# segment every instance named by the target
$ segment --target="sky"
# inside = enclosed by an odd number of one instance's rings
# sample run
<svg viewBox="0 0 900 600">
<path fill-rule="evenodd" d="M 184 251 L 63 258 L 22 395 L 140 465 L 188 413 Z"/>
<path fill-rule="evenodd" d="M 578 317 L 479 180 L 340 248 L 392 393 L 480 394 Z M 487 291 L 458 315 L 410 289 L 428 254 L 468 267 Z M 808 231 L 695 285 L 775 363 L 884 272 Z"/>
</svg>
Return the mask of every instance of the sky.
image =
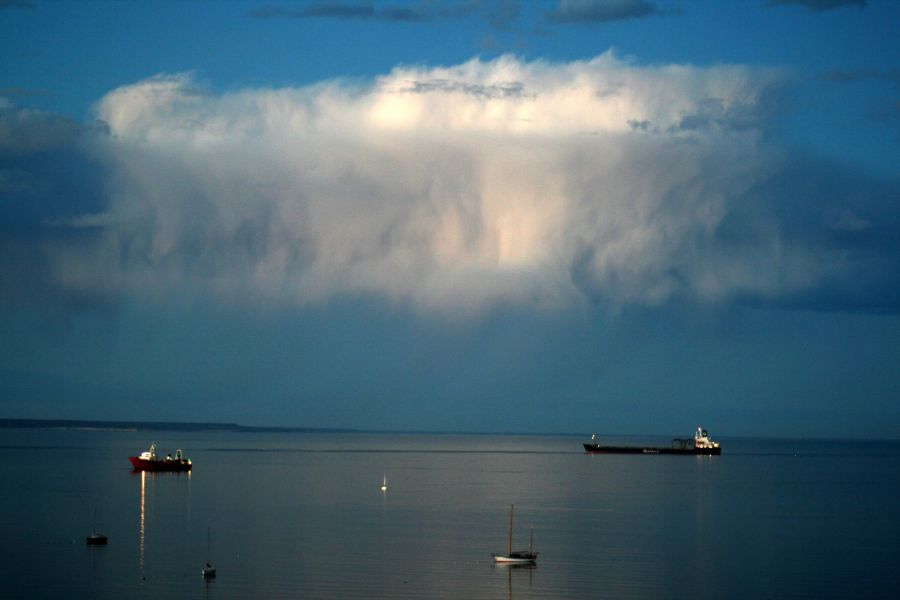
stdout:
<svg viewBox="0 0 900 600">
<path fill-rule="evenodd" d="M 700 424 L 714 436 L 776 436 L 900 439 L 900 4 L 891 0 L 559 0 L 160 2 L 0 0 L 0 413 L 1 417 L 234 422 L 252 425 L 380 430 L 688 435 Z"/>
</svg>

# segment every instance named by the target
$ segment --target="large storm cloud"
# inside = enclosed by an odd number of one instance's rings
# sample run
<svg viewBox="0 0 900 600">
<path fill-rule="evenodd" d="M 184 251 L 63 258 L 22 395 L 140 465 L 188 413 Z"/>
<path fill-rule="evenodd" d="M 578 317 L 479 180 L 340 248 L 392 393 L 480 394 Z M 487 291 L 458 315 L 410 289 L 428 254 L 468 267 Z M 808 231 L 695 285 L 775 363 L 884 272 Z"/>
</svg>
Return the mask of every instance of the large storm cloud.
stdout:
<svg viewBox="0 0 900 600">
<path fill-rule="evenodd" d="M 53 244 L 47 254 L 59 286 L 82 294 L 166 296 L 172 292 L 214 297 L 229 302 L 304 306 L 344 295 L 373 296 L 425 311 L 467 313 L 502 304 L 554 307 L 599 301 L 614 306 L 682 301 L 718 302 L 736 298 L 778 302 L 851 277 L 857 259 L 855 239 L 868 237 L 883 205 L 851 192 L 844 195 L 791 182 L 792 162 L 766 133 L 788 75 L 780 71 L 739 67 L 641 66 L 607 53 L 592 60 L 567 63 L 523 62 L 510 56 L 440 68 L 404 66 L 370 82 L 333 80 L 306 87 L 213 91 L 188 74 L 161 75 L 111 91 L 95 105 L 98 123 L 87 146 L 104 171 L 104 210 L 47 219 L 57 229 L 91 226 L 96 236 Z M 795 198 L 801 190 L 817 192 L 818 197 Z"/>
</svg>

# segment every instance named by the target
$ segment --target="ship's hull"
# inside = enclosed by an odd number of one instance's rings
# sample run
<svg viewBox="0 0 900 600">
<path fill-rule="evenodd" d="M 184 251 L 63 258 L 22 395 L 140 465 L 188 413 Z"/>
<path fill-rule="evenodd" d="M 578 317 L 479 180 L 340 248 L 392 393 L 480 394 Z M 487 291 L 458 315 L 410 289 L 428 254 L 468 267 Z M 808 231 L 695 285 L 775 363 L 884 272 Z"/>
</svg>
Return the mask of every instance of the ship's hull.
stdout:
<svg viewBox="0 0 900 600">
<path fill-rule="evenodd" d="M 585 450 L 590 453 L 609 454 L 659 454 L 682 455 L 721 455 L 721 447 L 706 448 L 702 447 L 687 448 L 661 447 L 623 446 L 605 446 L 597 444 L 583 443 Z"/>
<path fill-rule="evenodd" d="M 160 471 L 179 472 L 190 471 L 192 467 L 192 462 L 184 460 L 148 460 L 137 457 L 128 457 L 135 471 Z"/>
<path fill-rule="evenodd" d="M 505 564 L 532 564 L 536 562 L 537 558 L 537 554 L 518 556 L 511 555 L 509 556 L 495 554 L 493 557 L 496 563 Z"/>
</svg>

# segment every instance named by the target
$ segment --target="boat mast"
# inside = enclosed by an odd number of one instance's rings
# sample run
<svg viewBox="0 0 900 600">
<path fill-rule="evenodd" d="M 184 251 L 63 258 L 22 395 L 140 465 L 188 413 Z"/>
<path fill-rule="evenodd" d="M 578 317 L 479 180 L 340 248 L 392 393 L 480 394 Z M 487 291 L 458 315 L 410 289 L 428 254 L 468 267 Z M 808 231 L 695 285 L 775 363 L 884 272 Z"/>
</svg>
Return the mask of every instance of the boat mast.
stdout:
<svg viewBox="0 0 900 600">
<path fill-rule="evenodd" d="M 509 539 L 508 542 L 508 555 L 511 555 L 512 551 L 512 541 L 513 519 L 513 514 L 514 504 L 511 504 L 510 515 Z"/>
</svg>

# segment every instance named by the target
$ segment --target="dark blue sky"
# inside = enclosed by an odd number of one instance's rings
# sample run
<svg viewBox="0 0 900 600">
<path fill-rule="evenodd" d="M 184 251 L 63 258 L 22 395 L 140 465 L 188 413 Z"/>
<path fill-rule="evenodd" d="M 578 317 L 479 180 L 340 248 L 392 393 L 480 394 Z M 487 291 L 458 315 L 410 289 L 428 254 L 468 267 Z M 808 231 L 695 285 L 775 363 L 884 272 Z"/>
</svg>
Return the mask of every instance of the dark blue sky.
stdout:
<svg viewBox="0 0 900 600">
<path fill-rule="evenodd" d="M 887 1 L 650 2 L 645 0 L 533 2 L 46 2 L 0 1 L 0 315 L 0 415 L 10 417 L 237 421 L 246 424 L 387 429 L 688 434 L 698 423 L 722 435 L 900 436 L 900 46 L 896 34 L 900 4 Z"/>
</svg>

